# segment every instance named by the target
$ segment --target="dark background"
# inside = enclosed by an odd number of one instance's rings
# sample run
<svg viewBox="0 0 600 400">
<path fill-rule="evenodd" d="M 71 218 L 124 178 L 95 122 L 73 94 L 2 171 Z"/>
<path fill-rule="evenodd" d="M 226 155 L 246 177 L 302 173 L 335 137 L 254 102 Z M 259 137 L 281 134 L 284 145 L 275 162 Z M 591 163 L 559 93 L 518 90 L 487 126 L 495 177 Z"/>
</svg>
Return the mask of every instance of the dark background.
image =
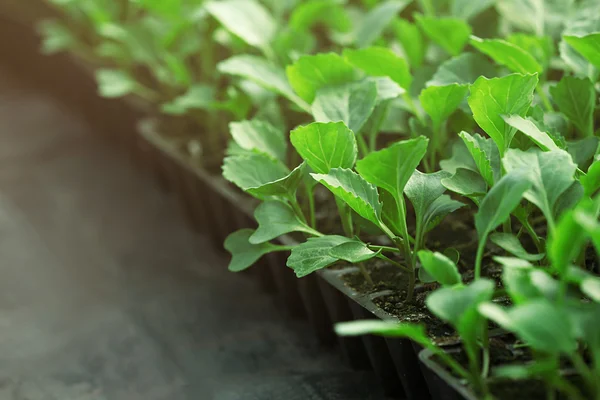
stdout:
<svg viewBox="0 0 600 400">
<path fill-rule="evenodd" d="M 188 228 L 172 194 L 162 192 L 146 171 L 132 163 L 118 144 L 134 131 L 138 115 L 120 101 L 97 98 L 95 83 L 65 55 L 48 57 L 38 54 L 39 42 L 30 23 L 16 22 L 0 1 L 0 400 L 38 400 L 321 399 L 384 399 L 373 373 L 350 371 L 334 349 L 320 347 L 305 322 L 292 320 L 250 277 L 228 273 L 226 255 L 210 246 L 208 239 Z"/>
</svg>

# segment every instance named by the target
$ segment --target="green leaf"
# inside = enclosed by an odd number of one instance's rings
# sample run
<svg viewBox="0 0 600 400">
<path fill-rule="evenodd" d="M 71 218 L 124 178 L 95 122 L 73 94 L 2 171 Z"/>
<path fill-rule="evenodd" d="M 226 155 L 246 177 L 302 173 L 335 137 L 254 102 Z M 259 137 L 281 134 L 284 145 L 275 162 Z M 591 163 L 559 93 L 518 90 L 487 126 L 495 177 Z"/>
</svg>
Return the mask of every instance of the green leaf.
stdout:
<svg viewBox="0 0 600 400">
<path fill-rule="evenodd" d="M 294 64 L 287 66 L 286 71 L 289 82 L 297 94 L 304 100 L 310 104 L 314 101 L 317 91 L 324 86 L 333 86 L 354 81 L 356 76 L 354 68 L 345 60 L 340 56 L 334 53 L 323 53 L 315 55 L 302 55 Z"/>
<path fill-rule="evenodd" d="M 375 82 L 377 89 L 377 98 L 378 104 L 386 100 L 394 99 L 401 95 L 407 92 L 389 77 L 366 77 L 365 81 Z"/>
<path fill-rule="evenodd" d="M 561 354 L 570 355 L 577 347 L 574 331 L 568 313 L 545 299 L 537 299 L 514 307 L 507 311 L 494 304 L 487 303 L 479 307 L 481 313 L 504 328 L 514 333 L 528 345 L 534 349 L 549 354 Z"/>
<path fill-rule="evenodd" d="M 553 36 L 559 34 L 573 4 L 572 0 L 547 1 L 531 0 L 503 0 L 497 2 L 496 8 L 505 21 L 508 26 L 514 25 L 513 30 L 515 29 L 535 33 L 538 37 L 548 33 Z"/>
<path fill-rule="evenodd" d="M 509 218 L 510 214 L 519 204 L 523 195 L 532 185 L 528 178 L 528 171 L 519 170 L 515 170 L 508 173 L 497 182 L 483 199 L 475 216 L 475 225 L 480 241 L 487 237 L 493 230 Z"/>
<path fill-rule="evenodd" d="M 487 184 L 491 187 L 500 177 L 501 172 L 500 157 L 499 151 L 492 139 L 487 139 L 477 134 L 471 135 L 464 131 L 458 134 L 461 139 L 462 139 L 473 159 L 481 175 Z"/>
<path fill-rule="evenodd" d="M 525 116 L 533 100 L 533 94 L 538 81 L 537 75 L 527 75 L 513 74 L 500 78 L 487 79 L 481 76 L 471 87 L 471 94 L 468 99 L 469 104 L 476 122 L 496 143 L 502 157 L 508 148 L 517 130 L 504 122 L 501 115 L 516 115 Z"/>
<path fill-rule="evenodd" d="M 161 110 L 167 114 L 176 115 L 182 115 L 192 109 L 209 110 L 216 106 L 217 104 L 215 97 L 215 90 L 212 86 L 201 84 L 197 84 L 190 87 L 184 94 L 161 106 Z"/>
<path fill-rule="evenodd" d="M 313 272 L 327 267 L 336 262 L 338 258 L 331 256 L 330 253 L 331 249 L 339 245 L 354 240 L 342 236 L 334 235 L 321 236 L 323 237 L 310 238 L 305 242 L 293 248 L 290 256 L 287 261 L 287 266 L 293 269 L 298 278 L 308 275 Z"/>
<path fill-rule="evenodd" d="M 519 47 L 535 58 L 538 63 L 540 63 L 544 70 L 547 68 L 553 56 L 554 50 L 554 44 L 552 38 L 548 36 L 539 37 L 534 35 L 530 35 L 521 33 L 513 33 L 506 38 L 507 41 Z"/>
<path fill-rule="evenodd" d="M 451 12 L 452 16 L 465 20 L 468 20 L 476 16 L 488 8 L 496 2 L 496 0 L 480 0 L 476 1 L 468 0 L 452 0 L 451 3 Z"/>
<path fill-rule="evenodd" d="M 409 0 L 394 0 L 390 1 L 385 1 L 378 5 L 368 12 L 362 20 L 358 24 L 355 29 L 353 36 L 358 47 L 367 47 L 380 37 L 386 27 L 411 1 Z"/>
<path fill-rule="evenodd" d="M 430 86 L 424 89 L 420 94 L 419 99 L 423 108 L 432 119 L 434 130 L 438 130 L 441 125 L 460 105 L 463 101 L 468 91 L 468 86 L 464 85 L 452 84 L 445 86 Z"/>
<path fill-rule="evenodd" d="M 335 195 L 342 200 L 359 215 L 379 226 L 381 225 L 381 214 L 382 206 L 379 200 L 377 188 L 349 169 L 339 168 L 332 168 L 328 174 L 320 174 L 310 173 L 313 178 L 325 186 Z"/>
<path fill-rule="evenodd" d="M 249 243 L 249 239 L 252 235 L 254 231 L 251 229 L 242 229 L 231 234 L 225 239 L 224 248 L 233 256 L 228 267 L 229 271 L 238 272 L 244 270 L 251 266 L 264 255 L 271 252 L 281 250 L 280 246 L 273 245 L 269 243 L 263 243 L 256 245 Z"/>
<path fill-rule="evenodd" d="M 550 92 L 554 101 L 560 110 L 578 129 L 584 136 L 593 136 L 594 132 L 594 123 L 593 116 L 596 103 L 596 94 L 592 82 L 587 78 L 579 78 L 571 76 L 564 76 L 556 86 L 550 88 Z"/>
<path fill-rule="evenodd" d="M 413 139 L 397 142 L 379 151 L 371 153 L 361 160 L 357 162 L 356 169 L 362 177 L 371 183 L 389 192 L 399 204 L 403 204 L 403 192 L 406 185 L 418 165 L 425 154 L 427 149 L 428 139 L 422 136 Z"/>
<path fill-rule="evenodd" d="M 252 187 L 245 190 L 250 194 L 261 199 L 273 196 L 282 197 L 289 199 L 295 197 L 296 191 L 305 176 L 305 168 L 306 164 L 302 163 L 287 175 L 276 180 L 269 182 L 257 187 Z"/>
<path fill-rule="evenodd" d="M 578 224 L 582 227 L 585 232 L 591 239 L 598 252 L 600 252 L 600 224 L 598 221 L 598 203 L 600 203 L 600 199 L 596 199 L 596 212 L 588 210 L 577 210 L 574 215 L 574 217 Z"/>
<path fill-rule="evenodd" d="M 543 68 L 532 55 L 516 45 L 501 39 L 482 39 L 475 36 L 471 36 L 470 44 L 481 52 L 487 55 L 497 63 L 505 66 L 513 72 L 524 74 L 528 74 L 543 73 Z"/>
<path fill-rule="evenodd" d="M 308 31 L 318 24 L 323 24 L 336 30 L 345 32 L 349 30 L 352 24 L 347 12 L 342 5 L 337 2 L 329 0 L 310 0 L 297 3 L 293 8 L 289 18 L 290 26 L 299 31 Z"/>
<path fill-rule="evenodd" d="M 415 17 L 416 22 L 423 32 L 433 41 L 453 56 L 460 54 L 470 37 L 471 33 L 471 27 L 464 21 L 460 19 L 448 17 L 436 18 L 417 14 Z"/>
<path fill-rule="evenodd" d="M 449 190 L 453 192 L 470 198 L 477 204 L 479 204 L 480 198 L 484 196 L 487 191 L 487 184 L 477 172 L 463 168 L 458 168 L 453 176 L 441 180 L 442 185 Z"/>
<path fill-rule="evenodd" d="M 434 228 L 449 214 L 465 206 L 465 204 L 458 201 L 454 200 L 448 195 L 442 195 L 433 201 L 427 209 L 424 216 L 424 223 L 425 231 L 428 232 Z"/>
<path fill-rule="evenodd" d="M 405 19 L 398 19 L 394 22 L 393 27 L 397 38 L 400 43 L 408 61 L 411 67 L 414 69 L 421 67 L 425 56 L 425 47 L 423 38 L 418 27 Z"/>
<path fill-rule="evenodd" d="M 591 136 L 579 140 L 566 143 L 567 149 L 573 160 L 580 168 L 585 168 L 588 164 L 588 162 L 592 160 L 600 143 L 600 138 L 595 136 Z"/>
<path fill-rule="evenodd" d="M 597 68 L 600 68 L 600 33 L 593 33 L 583 36 L 573 36 L 567 35 L 563 36 L 564 40 L 572 47 L 578 52 L 582 55 L 591 63 Z"/>
<path fill-rule="evenodd" d="M 333 247 L 330 251 L 330 256 L 355 264 L 360 263 L 371 259 L 377 256 L 382 251 L 375 252 L 369 249 L 367 244 L 357 240 L 353 240 Z"/>
<path fill-rule="evenodd" d="M 71 31 L 66 26 L 59 22 L 54 20 L 49 20 L 43 21 L 39 24 L 39 30 L 43 38 L 41 49 L 42 53 L 47 55 L 56 53 L 73 48 L 77 45 L 78 41 Z"/>
<path fill-rule="evenodd" d="M 424 326 L 420 325 L 404 323 L 400 324 L 388 321 L 374 320 L 360 320 L 356 321 L 337 323 L 335 326 L 336 333 L 341 336 L 356 336 L 368 334 L 372 334 L 390 337 L 403 337 L 408 338 L 424 346 L 431 346 L 433 344 L 426 334 Z"/>
<path fill-rule="evenodd" d="M 548 257 L 552 263 L 552 268 L 559 273 L 564 273 L 569 268 L 571 264 L 579 255 L 588 237 L 588 233 L 582 227 L 579 222 L 582 217 L 577 214 L 589 215 L 587 218 L 597 218 L 600 211 L 600 206 L 599 201 L 594 202 L 590 199 L 583 199 L 576 207 L 563 213 L 554 231 L 550 233 L 546 246 Z"/>
<path fill-rule="evenodd" d="M 250 236 L 249 243 L 256 244 L 267 242 L 284 234 L 292 232 L 304 232 L 310 234 L 315 234 L 314 230 L 300 220 L 290 205 L 281 201 L 271 200 L 262 203 L 255 209 L 254 216 L 259 225 L 258 229 Z"/>
<path fill-rule="evenodd" d="M 519 258 L 499 257 L 493 257 L 496 261 L 503 265 L 502 274 L 502 282 L 514 304 L 522 304 L 537 298 L 544 297 L 543 293 L 539 289 L 532 281 L 531 277 L 531 273 L 534 269 L 530 263 Z"/>
<path fill-rule="evenodd" d="M 316 122 L 333 122 L 342 121 L 354 132 L 359 132 L 372 113 L 377 103 L 377 86 L 375 82 L 366 80 L 359 83 L 355 83 L 331 87 L 324 87 L 318 91 L 315 100 L 312 105 L 312 112 Z"/>
<path fill-rule="evenodd" d="M 446 171 L 440 171 L 433 173 L 423 173 L 415 169 L 404 188 L 404 192 L 411 202 L 413 206 L 418 220 L 422 220 L 423 217 L 426 211 L 433 202 L 445 192 L 446 188 L 441 184 L 441 180 L 452 176 Z"/>
<path fill-rule="evenodd" d="M 496 76 L 495 67 L 486 58 L 479 54 L 471 53 L 463 53 L 446 61 L 441 64 L 431 80 L 427 82 L 427 86 L 445 86 L 451 84 L 464 84 L 469 85 L 475 82 L 480 76 L 491 77 Z"/>
<path fill-rule="evenodd" d="M 249 154 L 225 157 L 223 167 L 223 177 L 243 190 L 253 194 L 254 191 L 264 186 L 277 181 L 288 176 L 289 170 L 280 162 L 262 153 Z M 258 198 L 263 197 L 257 194 Z"/>
<path fill-rule="evenodd" d="M 553 212 L 556 217 L 560 216 L 567 210 L 574 208 L 584 196 L 584 187 L 576 180 L 563 192 L 557 200 L 554 206 Z"/>
<path fill-rule="evenodd" d="M 379 77 L 388 77 L 407 91 L 409 90 L 412 82 L 412 77 L 407 62 L 402 58 L 389 49 L 381 47 L 371 47 L 357 50 L 351 49 L 345 49 L 343 53 L 344 58 L 350 63 L 370 76 Z"/>
<path fill-rule="evenodd" d="M 452 146 L 452 154 L 451 158 L 440 161 L 440 165 L 441 169 L 449 172 L 453 174 L 460 168 L 466 169 L 474 172 L 478 173 L 479 170 L 475 163 L 473 158 L 470 154 L 469 150 L 465 144 L 462 140 L 455 140 Z M 497 153 L 497 147 L 496 150 Z"/>
<path fill-rule="evenodd" d="M 428 250 L 422 250 L 418 252 L 418 256 L 421 263 L 422 268 L 426 270 L 428 274 L 443 286 L 452 286 L 462 283 L 462 278 L 455 263 L 444 255 L 438 252 L 432 252 Z"/>
<path fill-rule="evenodd" d="M 417 232 L 422 235 L 440 222 L 447 214 L 465 205 L 446 196 L 442 196 L 446 189 L 441 183 L 441 179 L 450 177 L 450 173 L 446 171 L 439 171 L 435 173 L 425 174 L 415 170 L 405 187 L 404 192 L 411 202 L 415 211 L 417 228 Z M 421 240 L 420 236 L 417 240 Z"/>
<path fill-rule="evenodd" d="M 595 277 L 586 278 L 582 283 L 581 288 L 582 292 L 591 299 L 600 304 L 600 279 Z"/>
<path fill-rule="evenodd" d="M 473 282 L 467 286 L 460 286 L 444 287 L 433 292 L 427 297 L 426 302 L 428 309 L 435 315 L 442 320 L 451 324 L 452 326 L 457 327 L 461 324 L 461 320 L 469 310 L 476 309 L 480 303 L 491 300 L 493 295 L 495 286 L 494 282 L 488 279 L 483 278 Z"/>
<path fill-rule="evenodd" d="M 133 93 L 137 87 L 136 81 L 124 71 L 101 69 L 96 72 L 96 78 L 98 85 L 99 95 L 103 97 L 112 98 L 121 97 Z"/>
<path fill-rule="evenodd" d="M 586 175 L 580 177 L 580 182 L 584 188 L 586 196 L 591 196 L 600 189 L 600 159 L 592 163 L 588 170 Z"/>
<path fill-rule="evenodd" d="M 295 149 L 300 155 L 315 172 L 323 174 L 327 174 L 332 168 L 352 168 L 355 163 L 357 155 L 357 146 L 355 137 L 353 132 L 347 128 L 343 122 L 327 123 L 316 122 L 305 126 L 301 126 L 293 130 L 290 134 L 290 140 Z"/>
<path fill-rule="evenodd" d="M 508 172 L 513 171 L 520 171 L 524 170 L 528 172 L 528 176 L 527 180 L 531 182 L 532 186 L 523 196 L 541 209 L 547 219 L 552 219 L 554 214 L 553 211 L 556 203 L 560 196 L 571 186 L 574 181 L 574 175 L 577 167 L 573 162 L 569 154 L 563 150 L 555 150 L 547 152 L 543 152 L 538 149 L 532 149 L 526 152 L 516 149 L 509 149 L 503 160 L 504 167 Z"/>
<path fill-rule="evenodd" d="M 277 29 L 276 22 L 265 7 L 255 0 L 221 0 L 208 3 L 203 7 L 228 30 L 243 40 L 250 45 L 262 48 L 267 47 L 274 37 Z"/>
<path fill-rule="evenodd" d="M 514 235 L 510 233 L 493 233 L 490 237 L 491 241 L 506 251 L 515 256 L 528 261 L 537 261 L 542 260 L 545 256 L 545 254 L 532 254 L 526 251 L 523 247 L 518 238 Z"/>
<path fill-rule="evenodd" d="M 216 65 L 219 72 L 226 74 L 243 77 L 267 89 L 284 96 L 304 110 L 310 113 L 310 107 L 305 101 L 295 94 L 287 79 L 284 70 L 261 57 L 243 54 L 229 58 Z"/>
<path fill-rule="evenodd" d="M 235 142 L 242 148 L 249 151 L 256 150 L 267 154 L 283 162 L 286 160 L 287 146 L 287 142 L 285 138 L 284 132 L 265 121 L 257 120 L 232 122 L 229 125 L 230 132 Z"/>
<path fill-rule="evenodd" d="M 535 121 L 530 118 L 524 118 L 518 115 L 512 115 L 510 116 L 502 116 L 505 122 L 512 127 L 522 132 L 544 151 L 559 150 L 560 149 L 548 133 L 541 131 L 536 124 Z"/>
</svg>

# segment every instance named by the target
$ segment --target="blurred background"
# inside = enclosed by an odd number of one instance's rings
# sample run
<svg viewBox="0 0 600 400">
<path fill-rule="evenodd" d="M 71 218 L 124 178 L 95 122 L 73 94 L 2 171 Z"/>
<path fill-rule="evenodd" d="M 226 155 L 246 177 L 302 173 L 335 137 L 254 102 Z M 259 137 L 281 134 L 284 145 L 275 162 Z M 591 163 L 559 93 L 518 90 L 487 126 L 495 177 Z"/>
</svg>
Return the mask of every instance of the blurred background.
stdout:
<svg viewBox="0 0 600 400">
<path fill-rule="evenodd" d="M 329 399 L 383 399 L 381 391 L 371 372 L 350 371 L 333 350 L 320 347 L 304 323 L 290 319 L 270 295 L 260 291 L 255 282 L 227 272 L 225 256 L 208 243 L 207 238 L 187 227 L 173 196 L 161 190 L 143 168 L 139 168 L 116 143 L 133 130 L 139 117 L 126 103 L 97 97 L 95 81 L 66 55 L 42 56 L 35 26 L 41 19 L 51 16 L 51 10 L 35 0 L 0 0 L 0 400 L 28 400 Z"/>
</svg>

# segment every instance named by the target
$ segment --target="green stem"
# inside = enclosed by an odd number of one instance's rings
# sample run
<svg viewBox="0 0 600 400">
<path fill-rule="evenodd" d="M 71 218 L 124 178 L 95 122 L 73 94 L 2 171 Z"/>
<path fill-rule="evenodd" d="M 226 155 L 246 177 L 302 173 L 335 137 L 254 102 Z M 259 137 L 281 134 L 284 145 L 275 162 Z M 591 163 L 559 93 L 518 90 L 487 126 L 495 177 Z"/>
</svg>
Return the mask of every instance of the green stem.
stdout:
<svg viewBox="0 0 600 400">
<path fill-rule="evenodd" d="M 571 361 L 579 374 L 583 377 L 587 386 L 591 393 L 597 392 L 596 391 L 597 380 L 592 371 L 587 365 L 586 363 L 578 352 L 574 352 L 570 357 Z"/>
<path fill-rule="evenodd" d="M 476 280 L 480 279 L 481 275 L 482 264 L 483 254 L 485 247 L 485 246 L 487 239 L 487 234 L 485 234 L 480 240 L 478 244 L 476 256 L 475 271 L 475 278 Z"/>
<path fill-rule="evenodd" d="M 459 376 L 465 379 L 469 380 L 471 376 L 469 372 L 452 357 L 440 348 L 430 343 L 421 343 L 433 353 L 437 356 L 450 368 Z"/>
<path fill-rule="evenodd" d="M 409 92 L 405 92 L 403 96 L 403 98 L 405 101 L 410 110 L 417 118 L 424 126 L 425 124 L 423 117 L 416 106 Z"/>
<path fill-rule="evenodd" d="M 356 137 L 358 146 L 363 157 L 364 157 L 370 153 L 369 148 L 362 134 L 357 134 Z"/>
<path fill-rule="evenodd" d="M 316 229 L 316 217 L 315 206 L 314 191 L 314 187 L 305 186 L 306 188 L 306 194 L 308 199 L 309 211 L 309 216 L 310 224 L 311 228 Z"/>
<path fill-rule="evenodd" d="M 303 223 L 307 224 L 307 221 L 303 212 L 297 200 L 294 196 L 291 196 L 288 198 L 292 207 L 296 214 L 301 220 Z"/>
<path fill-rule="evenodd" d="M 433 129 L 433 134 L 431 140 L 431 150 L 429 154 L 429 167 L 434 169 L 436 164 L 438 148 L 440 144 L 440 139 L 444 136 L 445 130 L 445 126 L 443 123 Z"/>
<path fill-rule="evenodd" d="M 432 1 L 430 0 L 420 0 L 422 10 L 425 15 L 431 17 L 435 16 L 435 8 Z"/>
<path fill-rule="evenodd" d="M 512 233 L 511 220 L 509 215 L 509 218 L 503 222 L 503 232 L 508 234 Z"/>
<path fill-rule="evenodd" d="M 535 245 L 538 252 L 540 253 L 544 252 L 544 249 L 539 237 L 529 222 L 527 218 L 524 218 L 521 222 L 528 234 L 534 242 Z"/>
<path fill-rule="evenodd" d="M 346 236 L 350 238 L 354 236 L 353 234 L 352 215 L 346 204 L 340 200 L 336 197 L 335 199 L 337 208 L 341 219 L 343 229 Z"/>
<path fill-rule="evenodd" d="M 374 284 L 370 275 L 366 268 L 365 269 L 364 263 L 358 263 L 358 266 L 363 276 L 369 285 L 373 286 Z"/>
<path fill-rule="evenodd" d="M 586 400 L 581 394 L 577 388 L 560 376 L 555 376 L 552 380 L 551 384 L 559 390 L 567 395 L 569 399 L 574 400 Z"/>
<path fill-rule="evenodd" d="M 536 87 L 536 91 L 542 101 L 542 103 L 547 111 L 552 112 L 554 111 L 553 107 L 550 101 L 546 95 L 542 87 L 541 83 Z"/>
<path fill-rule="evenodd" d="M 481 376 L 484 380 L 489 376 L 490 361 L 489 340 L 489 332 L 487 327 L 484 322 L 482 337 L 483 356 L 482 361 L 483 362 Z"/>
<path fill-rule="evenodd" d="M 394 247 L 387 246 L 373 245 L 368 245 L 368 247 L 369 249 L 377 251 L 380 250 L 388 252 L 398 252 L 399 249 Z"/>
<path fill-rule="evenodd" d="M 377 139 L 379 132 L 387 114 L 389 106 L 390 101 L 386 101 L 377 107 L 373 116 L 375 121 L 370 128 L 369 133 L 369 148 L 371 152 L 376 151 L 377 149 Z"/>
<path fill-rule="evenodd" d="M 377 255 L 377 258 L 379 258 L 388 262 L 398 267 L 404 271 L 410 273 L 411 271 L 411 269 L 395 261 L 380 253 L 380 254 Z"/>
</svg>

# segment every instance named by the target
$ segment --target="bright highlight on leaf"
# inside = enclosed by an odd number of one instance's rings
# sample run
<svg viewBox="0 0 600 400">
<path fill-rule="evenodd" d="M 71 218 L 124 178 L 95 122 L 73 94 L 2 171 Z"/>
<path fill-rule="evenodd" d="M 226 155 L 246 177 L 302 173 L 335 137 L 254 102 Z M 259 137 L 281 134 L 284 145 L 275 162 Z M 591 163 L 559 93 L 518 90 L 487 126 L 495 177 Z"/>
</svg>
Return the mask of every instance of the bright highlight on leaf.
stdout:
<svg viewBox="0 0 600 400">
<path fill-rule="evenodd" d="M 295 149 L 300 155 L 315 172 L 323 174 L 327 174 L 332 168 L 353 168 L 357 157 L 357 146 L 354 134 L 343 122 L 337 122 L 323 123 L 317 122 L 304 126 L 298 127 L 290 133 L 290 140 Z"/>
<path fill-rule="evenodd" d="M 533 100 L 533 93 L 538 82 L 537 75 L 527 75 L 514 74 L 499 78 L 488 79 L 481 76 L 471 87 L 471 93 L 468 102 L 476 122 L 494 141 L 498 147 L 501 157 L 506 152 L 517 130 L 508 124 L 502 119 L 502 115 L 519 115 L 524 117 L 529 109 Z"/>
</svg>

